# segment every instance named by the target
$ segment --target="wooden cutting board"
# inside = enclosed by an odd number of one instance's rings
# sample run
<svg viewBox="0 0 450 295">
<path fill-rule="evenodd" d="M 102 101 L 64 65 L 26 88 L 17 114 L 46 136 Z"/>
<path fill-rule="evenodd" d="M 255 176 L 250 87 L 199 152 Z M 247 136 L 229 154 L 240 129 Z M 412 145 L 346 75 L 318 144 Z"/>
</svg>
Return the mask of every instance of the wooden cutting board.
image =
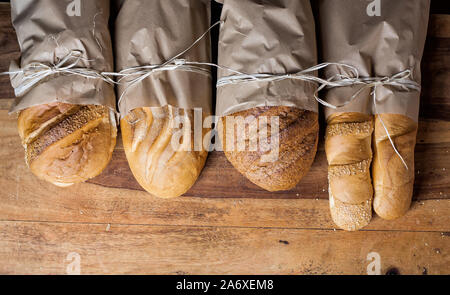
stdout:
<svg viewBox="0 0 450 295">
<path fill-rule="evenodd" d="M 327 167 L 323 143 L 323 127 L 317 156 L 309 173 L 296 188 L 290 191 L 270 193 L 256 187 L 237 172 L 220 152 L 211 153 L 199 180 L 185 196 L 171 200 L 157 199 L 144 192 L 134 179 L 128 167 L 120 137 L 110 164 L 102 174 L 86 183 L 63 189 L 39 180 L 28 171 L 24 162 L 24 154 L 16 128 L 16 115 L 9 116 L 7 111 L 12 101 L 13 93 L 8 77 L 0 76 L 0 274 L 58 274 L 73 273 L 75 264 L 79 262 L 81 274 L 250 274 L 366 274 L 373 257 L 379 255 L 380 273 L 421 274 L 450 274 L 450 15 L 432 15 L 423 64 L 423 92 L 416 152 L 416 175 L 414 199 L 411 210 L 403 217 L 394 221 L 385 221 L 375 216 L 368 227 L 358 232 L 350 233 L 335 229 L 330 217 L 328 206 Z M 0 71 L 7 71 L 10 60 L 20 56 L 14 30 L 11 25 L 9 4 L 0 4 Z"/>
</svg>

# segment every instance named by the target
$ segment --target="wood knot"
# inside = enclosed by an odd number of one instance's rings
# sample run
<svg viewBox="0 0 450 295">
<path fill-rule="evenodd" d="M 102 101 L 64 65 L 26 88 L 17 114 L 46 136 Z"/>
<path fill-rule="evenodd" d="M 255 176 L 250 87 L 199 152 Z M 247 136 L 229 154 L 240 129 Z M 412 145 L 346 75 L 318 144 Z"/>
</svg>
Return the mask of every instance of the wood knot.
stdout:
<svg viewBox="0 0 450 295">
<path fill-rule="evenodd" d="M 386 275 L 400 275 L 400 273 L 398 269 L 394 267 L 389 268 L 386 272 Z"/>
</svg>

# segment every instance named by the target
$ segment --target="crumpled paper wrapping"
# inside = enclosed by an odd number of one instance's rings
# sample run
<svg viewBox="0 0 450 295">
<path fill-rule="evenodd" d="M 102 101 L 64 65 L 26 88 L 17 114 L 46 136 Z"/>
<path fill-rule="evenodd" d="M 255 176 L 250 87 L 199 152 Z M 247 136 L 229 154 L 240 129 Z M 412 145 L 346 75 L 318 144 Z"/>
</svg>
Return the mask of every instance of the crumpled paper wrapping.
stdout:
<svg viewBox="0 0 450 295">
<path fill-rule="evenodd" d="M 11 63 L 10 72 L 34 62 L 41 63 L 51 66 L 62 60 L 73 50 L 81 51 L 83 59 L 76 67 L 94 69 L 101 72 L 113 70 L 113 61 L 112 48 L 108 26 L 110 4 L 110 0 L 81 1 L 80 11 L 72 10 L 69 6 L 72 1 L 50 0 L 11 0 L 12 23 L 16 31 L 21 51 L 20 61 Z M 102 80 L 64 74 L 56 74 L 47 77 L 21 96 L 16 98 L 10 112 L 16 112 L 37 105 L 58 102 L 77 104 L 91 104 L 108 106 L 111 110 L 115 110 L 115 101 L 114 86 Z M 12 74 L 11 83 L 13 87 L 17 87 L 21 82 L 22 74 Z"/>
<path fill-rule="evenodd" d="M 420 84 L 421 79 L 420 70 L 420 65 L 426 37 L 429 14 L 430 0 L 380 0 L 380 15 L 369 16 L 367 7 L 374 1 L 358 0 L 319 0 L 319 14 L 320 32 L 323 58 L 323 62 L 337 62 L 346 64 L 356 67 L 361 77 L 390 77 L 409 68 L 412 72 L 410 79 Z M 376 106 L 378 113 L 395 113 L 407 116 L 416 121 L 418 120 L 420 92 L 412 90 L 405 90 L 398 87 L 386 86 L 376 86 L 376 93 L 377 102 Z M 325 108 L 326 117 L 336 112 L 359 112 L 369 114 L 376 114 L 371 92 L 374 88 L 367 88 L 352 102 L 345 106 L 337 109 Z M 364 86 L 354 86 L 331 88 L 325 94 L 321 94 L 326 101 L 334 105 L 342 104 Z M 344 69 L 333 66 L 324 70 L 326 79 L 338 74 L 353 76 L 351 72 Z M 370 9 L 370 14 L 378 13 Z"/>
<path fill-rule="evenodd" d="M 115 39 L 116 71 L 138 66 L 162 64 L 187 48 L 210 27 L 210 1 L 204 0 L 117 0 L 118 14 L 115 23 Z M 130 88 L 126 78 L 123 84 L 118 86 L 118 98 L 126 91 L 119 104 L 120 116 L 125 116 L 131 110 L 140 107 L 162 107 L 168 105 L 186 109 L 201 108 L 204 113 L 211 114 L 212 105 L 211 96 L 212 83 L 210 78 L 201 74 L 176 70 L 155 73 Z M 201 62 L 211 62 L 210 36 L 208 34 L 190 50 L 180 57 L 188 61 Z"/>
<path fill-rule="evenodd" d="M 293 74 L 317 64 L 317 55 L 314 20 L 309 0 L 280 0 L 276 1 L 260 0 L 216 0 L 223 5 L 218 51 L 218 64 L 248 74 Z M 279 81 L 265 81 L 228 84 L 217 88 L 216 116 L 222 116 L 260 106 L 289 106 L 317 112 L 318 108 L 314 95 L 317 85 L 309 82 L 291 79 L 287 79 Z M 218 72 L 218 78 L 235 74 L 221 68 Z"/>
</svg>

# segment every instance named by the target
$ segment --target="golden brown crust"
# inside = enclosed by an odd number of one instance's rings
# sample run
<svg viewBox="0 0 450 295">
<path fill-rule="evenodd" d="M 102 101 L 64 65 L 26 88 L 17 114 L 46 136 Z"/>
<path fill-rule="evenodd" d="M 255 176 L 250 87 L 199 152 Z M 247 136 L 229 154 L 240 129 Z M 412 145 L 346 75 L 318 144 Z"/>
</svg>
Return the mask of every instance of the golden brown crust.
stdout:
<svg viewBox="0 0 450 295">
<path fill-rule="evenodd" d="M 60 121 L 64 119 L 66 115 L 75 112 L 82 106 L 63 103 L 51 103 L 37 106 L 26 109 L 20 112 L 18 119 L 18 128 L 21 139 L 26 141 L 34 138 L 32 134 L 34 132 L 39 133 L 38 129 L 48 128 Z"/>
<path fill-rule="evenodd" d="M 309 170 L 315 156 L 317 148 L 319 126 L 317 113 L 296 108 L 281 106 L 275 107 L 259 107 L 235 113 L 222 119 L 222 128 L 219 132 L 224 149 L 227 158 L 237 170 L 255 184 L 269 191 L 287 190 L 293 188 Z M 269 143 L 271 134 L 270 121 L 271 116 L 279 116 L 279 148 L 278 155 L 271 150 L 264 150 L 259 144 L 253 152 L 250 147 L 250 142 L 255 141 L 262 134 L 264 139 Z M 244 150 L 238 150 L 238 131 L 236 125 L 227 126 L 227 117 L 235 118 L 240 116 L 246 118 L 251 118 L 245 126 L 245 138 L 246 145 Z M 261 128 L 251 130 L 251 123 L 265 115 L 268 119 L 267 132 L 261 132 Z M 231 139 L 231 144 L 226 142 Z"/>
<path fill-rule="evenodd" d="M 414 175 L 414 149 L 416 141 L 417 127 L 417 123 L 405 116 L 397 114 L 383 114 L 376 116 L 375 122 L 374 143 L 374 158 L 372 170 L 375 194 L 374 199 L 374 209 L 377 214 L 384 219 L 394 219 L 404 215 L 410 206 L 413 191 Z M 407 164 L 408 168 L 405 167 L 400 158 L 395 152 L 388 138 L 385 130 L 380 119 L 380 116 L 390 135 L 394 142 L 395 146 Z"/>
<path fill-rule="evenodd" d="M 371 139 L 373 131 L 373 117 L 359 113 L 335 113 L 328 118 L 325 139 L 325 149 L 329 166 L 328 172 L 330 203 L 331 214 L 334 222 L 342 229 L 351 231 L 360 229 L 369 223 L 372 215 L 372 204 L 373 190 L 370 175 L 370 167 L 372 158 Z"/>
<path fill-rule="evenodd" d="M 162 108 L 151 108 L 147 107 L 134 109 L 121 120 L 121 128 L 124 147 L 128 162 L 132 172 L 136 179 L 143 188 L 151 194 L 163 198 L 177 197 L 183 194 L 193 185 L 200 174 L 206 160 L 207 152 L 203 147 L 199 151 L 194 150 L 193 125 L 193 111 L 187 111 L 169 106 Z M 175 117 L 178 115 L 182 117 L 187 125 L 180 129 L 175 126 Z M 183 130 L 181 146 L 177 147 L 172 141 L 178 137 L 174 135 Z M 189 137 L 190 141 L 184 140 Z"/>
<path fill-rule="evenodd" d="M 114 115 L 107 107 L 91 105 L 84 106 L 59 103 L 53 103 L 31 107 L 19 113 L 18 128 L 25 151 L 25 159 L 32 172 L 40 178 L 61 186 L 82 182 L 101 173 L 110 160 L 115 145 L 117 130 Z"/>
</svg>

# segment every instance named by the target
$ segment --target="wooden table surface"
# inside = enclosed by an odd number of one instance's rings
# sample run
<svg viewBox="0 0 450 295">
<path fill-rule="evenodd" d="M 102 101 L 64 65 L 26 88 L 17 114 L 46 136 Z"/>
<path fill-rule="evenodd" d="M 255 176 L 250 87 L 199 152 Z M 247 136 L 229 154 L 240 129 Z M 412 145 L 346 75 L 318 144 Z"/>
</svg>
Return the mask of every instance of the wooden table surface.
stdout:
<svg viewBox="0 0 450 295">
<path fill-rule="evenodd" d="M 450 15 L 432 15 L 423 63 L 423 92 L 416 152 L 416 175 L 414 199 L 411 209 L 404 217 L 394 221 L 385 221 L 375 216 L 369 226 L 358 232 L 346 232 L 336 229 L 329 215 L 326 160 L 322 140 L 314 163 L 309 173 L 296 188 L 290 191 L 271 193 L 259 189 L 234 170 L 220 151 L 209 154 L 206 166 L 196 184 L 185 196 L 170 200 L 157 199 L 144 192 L 134 179 L 128 167 L 120 137 L 110 164 L 102 174 L 86 183 L 60 188 L 39 180 L 28 171 L 24 161 L 24 154 L 16 127 L 16 115 L 7 115 L 14 95 L 7 76 L 0 78 L 0 274 L 64 274 L 70 272 L 74 262 L 79 261 L 81 274 L 366 274 L 373 252 L 379 253 L 382 273 L 419 274 L 450 274 Z M 20 56 L 15 34 L 10 22 L 9 4 L 0 4 L 0 72 L 7 70 L 10 60 Z"/>
</svg>

